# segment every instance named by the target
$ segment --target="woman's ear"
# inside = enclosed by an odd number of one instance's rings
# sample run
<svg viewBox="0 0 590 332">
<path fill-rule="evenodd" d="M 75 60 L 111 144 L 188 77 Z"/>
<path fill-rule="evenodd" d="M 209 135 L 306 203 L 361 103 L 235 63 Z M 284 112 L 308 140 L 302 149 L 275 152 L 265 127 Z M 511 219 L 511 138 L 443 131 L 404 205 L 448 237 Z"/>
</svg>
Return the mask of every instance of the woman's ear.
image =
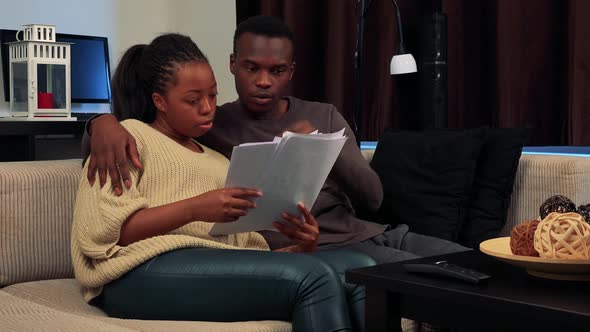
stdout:
<svg viewBox="0 0 590 332">
<path fill-rule="evenodd" d="M 154 92 L 152 95 L 152 100 L 154 104 L 158 110 L 163 112 L 167 112 L 167 104 L 163 96 L 158 93 Z"/>
</svg>

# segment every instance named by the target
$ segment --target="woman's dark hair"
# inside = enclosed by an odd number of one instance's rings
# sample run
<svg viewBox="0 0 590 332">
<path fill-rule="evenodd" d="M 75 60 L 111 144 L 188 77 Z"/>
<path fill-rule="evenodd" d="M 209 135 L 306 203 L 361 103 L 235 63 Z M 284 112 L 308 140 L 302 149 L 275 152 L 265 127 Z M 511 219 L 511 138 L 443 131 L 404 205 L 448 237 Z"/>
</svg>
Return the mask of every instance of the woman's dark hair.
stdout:
<svg viewBox="0 0 590 332">
<path fill-rule="evenodd" d="M 165 34 L 156 38 L 148 45 L 142 44 L 133 46 L 127 50 L 119 62 L 112 80 L 113 96 L 112 109 L 115 116 L 119 121 L 127 119 L 136 119 L 149 124 L 155 120 L 157 110 L 152 100 L 152 93 L 156 92 L 164 95 L 169 87 L 170 83 L 174 84 L 175 73 L 180 65 L 191 62 L 201 62 L 208 63 L 207 58 L 193 41 L 189 37 L 178 34 Z"/>
</svg>

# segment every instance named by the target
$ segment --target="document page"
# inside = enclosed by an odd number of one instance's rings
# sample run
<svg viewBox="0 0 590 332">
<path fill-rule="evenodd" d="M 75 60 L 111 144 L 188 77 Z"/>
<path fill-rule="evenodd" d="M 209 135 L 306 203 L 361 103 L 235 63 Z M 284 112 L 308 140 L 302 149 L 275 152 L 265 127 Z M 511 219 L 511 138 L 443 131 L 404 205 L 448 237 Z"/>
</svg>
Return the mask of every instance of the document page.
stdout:
<svg viewBox="0 0 590 332">
<path fill-rule="evenodd" d="M 302 201 L 307 208 L 311 209 L 346 140 L 344 129 L 338 132 L 330 134 L 302 134 L 286 133 L 280 140 L 255 144 L 246 144 L 234 147 L 226 181 L 226 187 L 240 187 L 260 189 L 264 195 L 256 199 L 257 207 L 249 210 L 248 215 L 240 218 L 234 222 L 215 224 L 210 232 L 211 236 L 269 229 L 274 229 L 271 222 L 283 220 L 280 215 L 283 211 L 298 216 L 297 203 Z"/>
</svg>

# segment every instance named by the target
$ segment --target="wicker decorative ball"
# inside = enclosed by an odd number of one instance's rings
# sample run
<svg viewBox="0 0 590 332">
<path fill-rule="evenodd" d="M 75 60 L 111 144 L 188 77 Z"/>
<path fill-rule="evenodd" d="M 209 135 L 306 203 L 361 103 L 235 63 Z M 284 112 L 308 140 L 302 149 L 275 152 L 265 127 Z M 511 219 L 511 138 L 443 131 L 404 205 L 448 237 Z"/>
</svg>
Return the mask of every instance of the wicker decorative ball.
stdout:
<svg viewBox="0 0 590 332">
<path fill-rule="evenodd" d="M 511 232 L 510 241 L 510 247 L 513 254 L 517 255 L 538 257 L 539 253 L 535 250 L 534 245 L 534 235 L 538 225 L 541 222 L 538 220 L 531 220 L 520 224 L 514 227 Z"/>
<path fill-rule="evenodd" d="M 545 219 L 550 213 L 554 212 L 565 213 L 572 212 L 576 212 L 576 207 L 575 203 L 565 196 L 561 195 L 555 195 L 548 198 L 540 207 L 539 214 L 541 219 Z"/>
<path fill-rule="evenodd" d="M 587 205 L 580 205 L 578 208 L 577 212 L 585 218 L 586 222 L 590 223 L 590 204 L 585 204 Z"/>
<path fill-rule="evenodd" d="M 538 252 L 540 257 L 548 258 L 571 259 L 583 259 L 590 260 L 590 224 L 586 223 L 584 219 L 580 214 L 572 212 L 566 213 L 560 213 L 552 212 L 539 223 L 534 235 L 534 249 Z"/>
</svg>

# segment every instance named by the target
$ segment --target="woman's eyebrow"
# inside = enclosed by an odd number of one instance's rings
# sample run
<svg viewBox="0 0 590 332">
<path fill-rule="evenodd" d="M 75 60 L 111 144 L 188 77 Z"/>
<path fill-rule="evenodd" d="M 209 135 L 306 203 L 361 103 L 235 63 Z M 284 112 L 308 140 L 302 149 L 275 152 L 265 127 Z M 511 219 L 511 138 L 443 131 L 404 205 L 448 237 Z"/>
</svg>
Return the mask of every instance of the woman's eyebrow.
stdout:
<svg viewBox="0 0 590 332">
<path fill-rule="evenodd" d="M 217 83 L 214 83 L 211 87 L 204 89 L 200 90 L 196 89 L 187 90 L 185 93 L 195 92 L 198 93 L 203 92 L 205 90 L 209 90 L 217 87 Z"/>
</svg>

